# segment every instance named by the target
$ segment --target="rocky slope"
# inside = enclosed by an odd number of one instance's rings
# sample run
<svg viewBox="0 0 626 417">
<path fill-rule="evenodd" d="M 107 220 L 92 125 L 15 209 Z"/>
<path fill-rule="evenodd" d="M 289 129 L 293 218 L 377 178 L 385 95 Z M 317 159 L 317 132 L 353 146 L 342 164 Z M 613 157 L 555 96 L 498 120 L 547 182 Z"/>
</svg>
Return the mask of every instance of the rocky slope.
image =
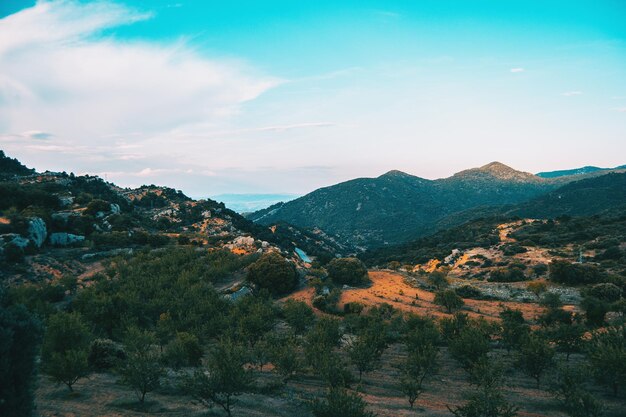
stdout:
<svg viewBox="0 0 626 417">
<path fill-rule="evenodd" d="M 0 159 L 0 209 L 0 282 L 3 278 L 34 280 L 62 275 L 67 272 L 80 273 L 96 260 L 147 247 L 154 248 L 171 245 L 190 245 L 229 250 L 240 255 L 277 250 L 299 263 L 303 261 L 295 251 L 297 247 L 313 258 L 320 256 L 326 259 L 348 250 L 320 231 L 304 230 L 286 224 L 257 225 L 214 200 L 193 200 L 177 190 L 152 185 L 132 189 L 120 188 L 97 177 L 48 172 L 38 173 L 1 153 Z"/>
</svg>

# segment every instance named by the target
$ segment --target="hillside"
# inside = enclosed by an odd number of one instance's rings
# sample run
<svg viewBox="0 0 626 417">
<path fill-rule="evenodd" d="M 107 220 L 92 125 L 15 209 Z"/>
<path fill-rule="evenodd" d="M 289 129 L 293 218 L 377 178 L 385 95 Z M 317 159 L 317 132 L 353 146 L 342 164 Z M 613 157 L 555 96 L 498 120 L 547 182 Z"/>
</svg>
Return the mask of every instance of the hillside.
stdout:
<svg viewBox="0 0 626 417">
<path fill-rule="evenodd" d="M 19 161 L 5 157 L 3 153 L 0 163 L 0 240 L 0 261 L 4 265 L 0 272 L 0 281 L 44 281 L 60 277 L 68 273 L 87 273 L 100 265 L 103 260 L 117 255 L 147 248 L 153 249 L 174 246 L 208 247 L 227 250 L 237 254 L 250 254 L 278 251 L 300 263 L 300 258 L 294 251 L 296 247 L 312 257 L 329 258 L 346 249 L 319 231 L 307 231 L 283 223 L 268 227 L 255 224 L 220 203 L 209 199 L 196 201 L 174 189 L 152 185 L 131 189 L 118 187 L 97 177 L 52 172 L 38 173 L 23 166 Z M 12 261 L 25 261 L 14 266 Z"/>
<path fill-rule="evenodd" d="M 622 234 L 621 215 L 626 208 L 626 173 L 611 173 L 602 176 L 584 179 L 567 184 L 555 190 L 520 204 L 497 207 L 480 207 L 457 213 L 439 220 L 438 225 L 441 229 L 439 232 L 399 245 L 376 249 L 367 252 L 361 256 L 371 264 L 380 265 L 393 260 L 403 262 L 420 263 L 432 258 L 443 258 L 454 249 L 463 249 L 474 246 L 479 247 L 491 245 L 498 241 L 497 228 L 498 224 L 514 221 L 519 218 L 548 219 L 570 216 L 576 217 L 570 224 L 583 224 L 587 233 L 593 233 L 594 238 L 602 237 L 606 238 L 613 237 L 619 240 L 626 239 Z M 607 222 L 617 222 L 614 227 L 599 227 Z M 566 239 L 566 244 L 576 243 L 571 239 Z"/>
<path fill-rule="evenodd" d="M 527 200 L 554 189 L 558 186 L 555 182 L 514 170 L 500 163 L 492 163 L 481 167 L 460 172 L 449 178 L 434 180 L 428 180 L 394 170 L 376 178 L 361 178 L 320 189 L 288 203 L 276 205 L 252 214 L 248 218 L 260 224 L 270 224 L 278 220 L 304 227 L 317 227 L 336 236 L 343 242 L 362 247 L 372 247 L 403 242 L 436 230 L 436 222 L 444 217 L 479 206 L 487 206 L 512 204 Z"/>
<path fill-rule="evenodd" d="M 555 178 L 567 176 L 577 175 L 581 175 L 593 173 L 598 173 L 604 171 L 609 171 L 622 170 L 626 169 L 626 165 L 622 165 L 614 168 L 602 168 L 594 166 L 584 166 L 584 167 L 565 170 L 561 170 L 544 172 L 540 172 L 535 175 L 544 178 Z"/>
<path fill-rule="evenodd" d="M 377 178 L 362 178 L 319 189 L 293 201 L 278 204 L 247 216 L 259 225 L 282 221 L 302 227 L 316 227 L 335 236 L 343 243 L 362 249 L 398 244 L 487 215 L 535 215 L 542 217 L 563 214 L 590 214 L 607 204 L 611 207 L 623 200 L 622 184 L 615 179 L 592 181 L 606 175 L 624 172 L 620 169 L 591 171 L 581 175 L 563 175 L 552 178 L 544 178 L 528 173 L 518 171 L 498 162 L 493 162 L 482 167 L 465 170 L 444 179 L 428 180 L 397 171 L 391 171 Z M 584 179 L 590 182 L 556 191 L 566 184 Z M 528 202 L 526 206 L 516 205 Z"/>
</svg>

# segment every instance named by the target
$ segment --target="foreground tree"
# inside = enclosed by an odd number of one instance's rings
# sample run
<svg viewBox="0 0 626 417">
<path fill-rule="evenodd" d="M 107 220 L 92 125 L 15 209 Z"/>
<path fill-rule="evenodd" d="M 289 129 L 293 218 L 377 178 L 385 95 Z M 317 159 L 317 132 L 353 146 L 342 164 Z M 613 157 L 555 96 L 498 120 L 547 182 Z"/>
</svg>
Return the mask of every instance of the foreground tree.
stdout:
<svg viewBox="0 0 626 417">
<path fill-rule="evenodd" d="M 550 368 L 554 365 L 554 350 L 550 345 L 547 340 L 536 334 L 532 334 L 526 338 L 520 349 L 517 364 L 520 369 L 528 375 L 536 380 L 537 387 L 539 388 L 541 376 Z"/>
<path fill-rule="evenodd" d="M 424 344 L 412 350 L 409 350 L 406 358 L 400 367 L 401 372 L 400 381 L 400 389 L 408 399 L 411 409 L 416 401 L 423 391 L 423 383 L 426 378 L 435 374 L 438 368 L 438 350 L 433 344 Z"/>
<path fill-rule="evenodd" d="M 452 356 L 462 365 L 465 370 L 469 372 L 475 364 L 481 360 L 486 358 L 490 350 L 490 337 L 484 330 L 475 325 L 468 325 L 460 331 L 459 336 L 449 341 L 449 350 Z"/>
<path fill-rule="evenodd" d="M 91 335 L 80 314 L 60 312 L 49 318 L 42 346 L 42 353 L 43 369 L 55 382 L 65 384 L 69 390 L 73 391 L 73 386 L 79 379 L 89 375 L 88 357 Z"/>
<path fill-rule="evenodd" d="M 463 405 L 452 408 L 448 406 L 448 409 L 457 417 L 512 417 L 516 415 L 518 408 L 508 403 L 504 397 L 501 388 L 503 382 L 502 375 L 502 367 L 498 364 L 494 364 L 485 358 L 476 363 L 471 372 L 471 380 L 476 387 L 475 391 L 469 395 L 468 402 Z"/>
<path fill-rule="evenodd" d="M 15 417 L 30 416 L 33 406 L 33 396 L 35 375 L 35 359 L 41 339 L 42 331 L 41 323 L 22 306 L 4 307 L 0 298 L 0 415 L 8 417 Z"/>
<path fill-rule="evenodd" d="M 565 412 L 571 417 L 601 417 L 604 413 L 604 406 L 589 390 L 587 384 L 588 378 L 587 373 L 590 369 L 578 367 L 560 367 L 557 371 L 554 379 L 551 384 L 550 391 L 561 404 Z"/>
<path fill-rule="evenodd" d="M 289 299 L 284 303 L 282 311 L 286 321 L 292 328 L 296 334 L 302 334 L 315 322 L 315 316 L 313 310 L 305 302 Z"/>
<path fill-rule="evenodd" d="M 312 412 L 315 417 L 375 417 L 375 414 L 366 410 L 367 405 L 363 399 L 357 394 L 349 392 L 342 388 L 334 388 L 329 390 L 324 400 L 315 400 L 312 404 Z"/>
<path fill-rule="evenodd" d="M 610 388 L 615 396 L 618 394 L 620 387 L 626 384 L 626 325 L 619 327 L 613 327 L 608 329 L 604 332 L 597 332 L 593 337 L 588 352 L 590 361 L 597 381 Z"/>
<path fill-rule="evenodd" d="M 215 346 L 208 359 L 206 368 L 196 370 L 192 376 L 186 378 L 183 383 L 184 390 L 197 400 L 209 408 L 218 405 L 226 412 L 229 417 L 232 415 L 232 408 L 235 403 L 235 398 L 253 387 L 253 379 L 250 370 L 243 368 L 247 361 L 246 348 L 229 340 L 222 340 Z"/>
<path fill-rule="evenodd" d="M 118 371 L 122 377 L 122 382 L 133 389 L 140 403 L 143 404 L 147 393 L 152 392 L 160 386 L 160 379 L 164 373 L 164 369 L 161 363 L 161 355 L 159 350 L 156 346 L 157 342 L 156 336 L 151 332 L 143 331 L 136 328 L 132 328 L 127 331 L 124 345 L 127 356 L 125 360 L 121 362 Z"/>
</svg>

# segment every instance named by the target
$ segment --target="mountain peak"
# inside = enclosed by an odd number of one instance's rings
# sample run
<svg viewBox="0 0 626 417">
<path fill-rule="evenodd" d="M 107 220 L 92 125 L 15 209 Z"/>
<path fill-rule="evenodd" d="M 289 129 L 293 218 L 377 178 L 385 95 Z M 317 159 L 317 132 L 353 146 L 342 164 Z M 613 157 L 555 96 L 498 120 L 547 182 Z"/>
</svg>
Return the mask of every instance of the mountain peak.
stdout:
<svg viewBox="0 0 626 417">
<path fill-rule="evenodd" d="M 399 170 L 391 170 L 387 172 L 384 174 L 380 176 L 382 177 L 411 177 L 411 175 L 406 173 Z"/>
<path fill-rule="evenodd" d="M 478 168 L 475 168 L 462 171 L 454 175 L 454 177 L 480 177 L 489 176 L 500 180 L 515 181 L 520 181 L 524 182 L 531 181 L 537 181 L 539 178 L 531 173 L 518 171 L 500 162 L 494 161 Z"/>
</svg>

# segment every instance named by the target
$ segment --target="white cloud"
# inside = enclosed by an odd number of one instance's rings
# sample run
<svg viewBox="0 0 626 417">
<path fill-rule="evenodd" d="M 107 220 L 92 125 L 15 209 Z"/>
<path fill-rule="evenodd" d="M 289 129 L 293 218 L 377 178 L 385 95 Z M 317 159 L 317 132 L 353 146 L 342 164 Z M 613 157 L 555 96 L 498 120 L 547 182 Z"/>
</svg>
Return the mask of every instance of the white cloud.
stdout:
<svg viewBox="0 0 626 417">
<path fill-rule="evenodd" d="M 76 1 L 59 1 L 40 1 L 34 6 L 0 20 L 0 132 L 55 132 L 56 136 L 72 141 L 95 145 L 109 142 L 105 135 L 123 135 L 139 131 L 144 135 L 162 133 L 187 124 L 220 120 L 237 113 L 241 104 L 254 98 L 280 83 L 277 79 L 256 74 L 242 62 L 207 59 L 184 42 L 168 44 L 122 40 L 102 35 L 102 30 L 147 19 L 153 15 L 108 2 L 83 3 Z"/>
<path fill-rule="evenodd" d="M 620 108 L 616 108 L 615 110 L 619 112 L 623 112 L 626 113 L 626 107 L 622 107 Z"/>
<path fill-rule="evenodd" d="M 574 96 L 578 96 L 583 94 L 583 92 L 579 91 L 569 91 L 567 92 L 563 92 L 561 95 L 568 97 Z"/>
<path fill-rule="evenodd" d="M 520 73 L 525 71 L 525 69 L 520 67 L 515 67 L 517 68 L 511 68 L 510 71 L 512 73 Z"/>
</svg>

